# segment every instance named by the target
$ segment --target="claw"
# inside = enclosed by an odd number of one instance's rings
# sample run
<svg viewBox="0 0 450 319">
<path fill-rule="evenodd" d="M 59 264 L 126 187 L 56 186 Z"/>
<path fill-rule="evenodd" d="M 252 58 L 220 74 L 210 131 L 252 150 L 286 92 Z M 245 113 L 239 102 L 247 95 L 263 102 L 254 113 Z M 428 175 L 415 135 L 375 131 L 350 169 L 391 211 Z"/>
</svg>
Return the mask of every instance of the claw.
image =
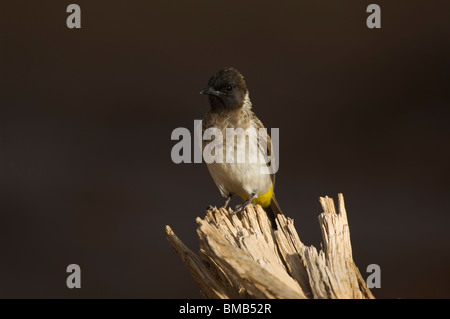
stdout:
<svg viewBox="0 0 450 319">
<path fill-rule="evenodd" d="M 238 213 L 242 213 L 240 212 L 244 211 L 248 204 L 244 205 L 245 204 L 239 204 L 241 205 L 237 205 L 231 215 L 232 216 L 236 215 Z"/>
<path fill-rule="evenodd" d="M 237 205 L 231 215 L 233 216 L 234 215 L 245 210 L 246 207 L 251 204 L 254 206 L 255 206 L 253 202 L 252 202 L 256 195 L 255 193 L 252 193 L 250 197 L 246 201 L 241 204 Z"/>
</svg>

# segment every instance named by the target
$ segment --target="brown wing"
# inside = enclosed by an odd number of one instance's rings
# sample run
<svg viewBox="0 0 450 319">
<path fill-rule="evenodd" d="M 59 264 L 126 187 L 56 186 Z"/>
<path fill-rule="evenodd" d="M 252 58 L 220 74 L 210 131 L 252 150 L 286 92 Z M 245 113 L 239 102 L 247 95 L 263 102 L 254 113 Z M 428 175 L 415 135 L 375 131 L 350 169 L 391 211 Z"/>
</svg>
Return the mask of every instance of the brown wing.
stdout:
<svg viewBox="0 0 450 319">
<path fill-rule="evenodd" d="M 258 146 L 262 151 L 265 155 L 267 149 L 267 156 L 271 157 L 272 155 L 272 145 L 271 138 L 267 131 L 267 129 L 263 131 L 265 132 L 265 133 L 263 137 L 267 141 L 267 145 L 263 145 L 265 144 L 259 139 L 259 134 L 258 137 Z M 258 132 L 260 128 L 265 128 L 261 121 L 258 118 L 251 110 L 249 115 L 251 120 L 254 124 Z M 275 174 L 271 174 L 271 178 L 273 186 L 274 188 L 275 186 Z M 270 162 L 266 163 L 269 167 Z M 270 161 L 274 160 L 272 157 Z"/>
</svg>

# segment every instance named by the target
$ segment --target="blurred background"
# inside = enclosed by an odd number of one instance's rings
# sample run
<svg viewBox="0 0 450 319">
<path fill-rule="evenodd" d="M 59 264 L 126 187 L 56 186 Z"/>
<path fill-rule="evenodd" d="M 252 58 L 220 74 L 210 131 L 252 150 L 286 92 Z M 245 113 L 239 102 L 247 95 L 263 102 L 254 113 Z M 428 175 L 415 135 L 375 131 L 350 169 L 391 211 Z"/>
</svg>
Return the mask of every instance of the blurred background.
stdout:
<svg viewBox="0 0 450 319">
<path fill-rule="evenodd" d="M 381 288 L 372 290 L 377 298 L 450 298 L 450 200 L 450 104 L 450 25 L 448 1 L 376 1 L 381 7 L 381 29 L 366 28 L 368 1 L 93 1 L 2 1 L 0 8 L 0 298 L 198 298 L 199 290 L 184 265 L 165 239 L 164 226 L 168 224 L 193 251 L 198 251 L 195 217 L 204 216 L 205 206 L 224 202 L 204 164 L 174 164 L 171 160 L 171 131 L 182 126 L 193 132 L 194 119 L 202 119 L 209 106 L 206 98 L 198 93 L 217 70 L 233 65 L 245 75 L 255 111 L 266 126 L 280 128 L 280 167 L 277 177 L 276 195 L 286 215 L 293 218 L 303 243 L 320 247 L 321 237 L 317 217 L 321 212 L 319 196 L 336 197 L 341 191 L 346 199 L 355 261 L 365 279 L 368 264 L 381 266 Z M 81 29 L 66 28 L 66 7 L 74 2 L 81 6 Z M 66 288 L 66 267 L 73 262 L 81 267 L 81 289 Z"/>
</svg>

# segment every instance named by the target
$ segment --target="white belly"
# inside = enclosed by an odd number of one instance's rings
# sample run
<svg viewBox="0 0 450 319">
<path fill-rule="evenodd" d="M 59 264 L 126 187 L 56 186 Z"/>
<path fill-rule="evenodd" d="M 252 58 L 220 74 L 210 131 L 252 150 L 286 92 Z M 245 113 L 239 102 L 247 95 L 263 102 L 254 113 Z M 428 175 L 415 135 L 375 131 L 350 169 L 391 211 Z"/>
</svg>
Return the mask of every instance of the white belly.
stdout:
<svg viewBox="0 0 450 319">
<path fill-rule="evenodd" d="M 264 153 L 258 145 L 249 145 L 249 143 L 256 142 L 257 130 L 251 127 L 248 132 L 249 138 L 243 138 L 241 134 L 238 134 L 239 138 L 235 139 L 235 143 L 224 143 L 226 136 L 224 131 L 222 143 L 218 142 L 219 146 L 216 150 L 223 148 L 223 157 L 221 162 L 207 163 L 207 166 L 214 181 L 224 197 L 233 194 L 249 197 L 253 193 L 260 195 L 266 193 L 270 188 L 272 183 L 269 170 L 264 160 Z"/>
</svg>

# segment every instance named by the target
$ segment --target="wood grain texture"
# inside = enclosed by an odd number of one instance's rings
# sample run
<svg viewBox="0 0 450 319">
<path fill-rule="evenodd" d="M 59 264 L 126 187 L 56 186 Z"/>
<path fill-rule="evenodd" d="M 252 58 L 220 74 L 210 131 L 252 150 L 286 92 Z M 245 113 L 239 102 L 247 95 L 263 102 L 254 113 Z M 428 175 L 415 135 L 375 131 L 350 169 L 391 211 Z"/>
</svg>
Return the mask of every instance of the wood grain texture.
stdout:
<svg viewBox="0 0 450 319">
<path fill-rule="evenodd" d="M 294 221 L 281 214 L 276 217 L 276 230 L 262 207 L 249 205 L 241 215 L 231 215 L 231 210 L 217 209 L 208 210 L 205 217 L 196 219 L 198 226 L 197 232 L 200 242 L 200 252 L 196 254 L 182 243 L 169 226 L 166 226 L 166 238 L 180 257 L 201 289 L 202 296 L 206 298 L 356 298 L 374 298 L 361 275 L 353 260 L 347 214 L 345 209 L 343 195 L 339 193 L 338 212 L 333 201 L 330 197 L 319 198 L 323 211 L 319 216 L 319 223 L 322 233 L 322 249 L 318 251 L 315 247 L 303 245 L 294 226 Z"/>
</svg>

